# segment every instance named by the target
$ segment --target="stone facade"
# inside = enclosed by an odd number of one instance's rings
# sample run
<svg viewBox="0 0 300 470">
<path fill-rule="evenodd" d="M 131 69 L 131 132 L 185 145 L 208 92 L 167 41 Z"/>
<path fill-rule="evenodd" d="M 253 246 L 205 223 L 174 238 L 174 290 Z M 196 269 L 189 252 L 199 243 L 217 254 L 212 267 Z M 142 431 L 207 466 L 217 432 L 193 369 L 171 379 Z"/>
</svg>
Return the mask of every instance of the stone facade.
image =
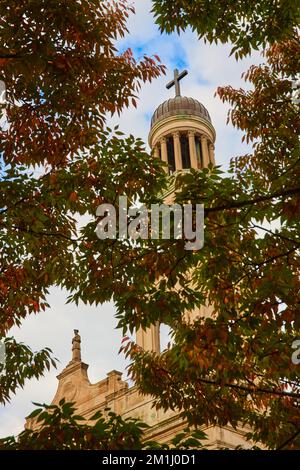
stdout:
<svg viewBox="0 0 300 470">
<path fill-rule="evenodd" d="M 156 410 L 153 406 L 153 400 L 140 394 L 135 386 L 129 387 L 127 383 L 122 380 L 122 373 L 114 370 L 108 373 L 106 378 L 94 384 L 90 383 L 87 372 L 89 366 L 81 360 L 80 345 L 80 337 L 76 329 L 73 341 L 73 358 L 66 367 L 58 376 L 58 388 L 52 403 L 57 405 L 62 398 L 69 402 L 76 402 L 77 412 L 88 420 L 96 411 L 100 410 L 105 414 L 107 408 L 122 416 L 139 418 L 150 426 L 146 433 L 146 438 L 155 440 L 164 443 L 169 441 L 187 426 L 179 415 L 173 411 Z M 204 444 L 210 448 L 215 449 L 226 447 L 233 449 L 238 445 L 245 445 L 244 432 L 240 430 L 234 430 L 229 427 L 214 427 L 203 428 L 209 438 Z M 35 418 L 26 418 L 26 428 L 35 428 L 36 424 Z"/>
</svg>

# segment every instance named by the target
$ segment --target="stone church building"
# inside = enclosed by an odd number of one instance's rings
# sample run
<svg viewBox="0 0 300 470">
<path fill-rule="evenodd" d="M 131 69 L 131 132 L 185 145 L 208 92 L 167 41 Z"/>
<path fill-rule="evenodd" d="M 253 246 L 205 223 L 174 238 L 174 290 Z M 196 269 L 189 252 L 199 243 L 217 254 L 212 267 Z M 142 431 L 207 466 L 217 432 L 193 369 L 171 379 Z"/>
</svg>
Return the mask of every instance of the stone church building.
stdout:
<svg viewBox="0 0 300 470">
<path fill-rule="evenodd" d="M 57 405 L 62 398 L 76 404 L 78 414 L 87 418 L 93 415 L 96 411 L 108 408 L 124 417 L 138 417 L 150 426 L 146 433 L 147 437 L 162 442 L 167 442 L 187 426 L 179 415 L 173 411 L 156 410 L 152 405 L 153 401 L 151 397 L 140 396 L 136 386 L 129 386 L 127 382 L 122 379 L 122 373 L 115 370 L 108 372 L 107 377 L 94 384 L 90 383 L 87 372 L 89 366 L 81 360 L 81 340 L 78 330 L 74 330 L 75 334 L 72 343 L 72 359 L 62 372 L 58 375 L 58 388 L 52 403 Z M 175 86 L 175 97 L 163 102 L 155 111 L 152 118 L 149 136 L 149 144 L 154 156 L 167 163 L 167 170 L 169 174 L 182 171 L 187 171 L 191 168 L 198 169 L 206 167 L 211 163 L 215 165 L 214 146 L 216 135 L 210 116 L 206 108 L 196 99 L 181 96 L 180 87 L 180 80 L 187 75 L 187 71 L 180 73 L 175 69 L 174 80 L 167 85 L 168 89 Z M 208 428 L 203 428 L 209 439 L 204 443 L 212 449 L 219 449 L 225 447 L 233 449 L 238 445 L 247 446 L 244 437 L 245 431 L 233 429 L 229 426 L 221 427 L 212 426 Z M 141 329 L 136 332 L 136 343 L 144 349 L 160 353 L 159 326 L 152 326 L 146 330 Z M 209 306 L 197 311 L 190 312 L 187 319 L 191 321 L 198 315 L 207 316 L 211 314 Z M 173 188 L 165 194 L 165 202 L 170 203 L 172 199 Z M 34 427 L 34 420 L 27 418 L 26 427 Z"/>
</svg>

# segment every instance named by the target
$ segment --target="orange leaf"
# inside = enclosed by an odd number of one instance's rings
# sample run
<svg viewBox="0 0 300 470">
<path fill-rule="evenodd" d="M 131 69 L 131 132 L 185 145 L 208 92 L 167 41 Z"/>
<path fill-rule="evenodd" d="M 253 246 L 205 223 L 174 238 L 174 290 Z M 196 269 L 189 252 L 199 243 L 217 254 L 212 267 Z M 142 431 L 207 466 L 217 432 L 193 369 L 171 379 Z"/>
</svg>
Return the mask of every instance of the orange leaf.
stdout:
<svg viewBox="0 0 300 470">
<path fill-rule="evenodd" d="M 69 200 L 72 200 L 70 201 L 75 202 L 78 198 L 77 194 L 76 192 L 72 192 L 70 195 Z"/>
</svg>

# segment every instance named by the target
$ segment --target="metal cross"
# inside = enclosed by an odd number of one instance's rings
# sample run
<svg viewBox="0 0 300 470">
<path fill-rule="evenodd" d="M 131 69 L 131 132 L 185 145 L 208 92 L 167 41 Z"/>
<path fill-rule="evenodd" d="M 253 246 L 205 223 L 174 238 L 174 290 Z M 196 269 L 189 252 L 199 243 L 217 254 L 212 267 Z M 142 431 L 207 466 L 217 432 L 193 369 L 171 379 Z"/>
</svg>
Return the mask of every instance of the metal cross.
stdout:
<svg viewBox="0 0 300 470">
<path fill-rule="evenodd" d="M 175 84 L 175 92 L 176 96 L 181 96 L 180 87 L 180 80 L 184 78 L 187 74 L 188 76 L 188 72 L 189 71 L 185 70 L 179 74 L 179 73 L 178 69 L 175 69 L 174 72 L 174 80 L 173 80 L 166 85 L 167 90 L 168 89 L 172 88 Z"/>
</svg>

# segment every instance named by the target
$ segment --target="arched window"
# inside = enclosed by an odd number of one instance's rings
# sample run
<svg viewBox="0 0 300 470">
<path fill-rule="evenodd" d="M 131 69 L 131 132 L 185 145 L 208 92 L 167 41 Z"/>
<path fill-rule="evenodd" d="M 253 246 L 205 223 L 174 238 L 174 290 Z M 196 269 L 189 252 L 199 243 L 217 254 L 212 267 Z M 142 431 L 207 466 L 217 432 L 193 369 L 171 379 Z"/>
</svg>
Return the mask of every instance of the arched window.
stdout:
<svg viewBox="0 0 300 470">
<path fill-rule="evenodd" d="M 202 149 L 200 136 L 196 135 L 195 138 L 196 151 L 198 164 L 199 168 L 203 168 L 203 160 Z"/>
<path fill-rule="evenodd" d="M 168 162 L 170 172 L 174 172 L 175 170 L 175 156 L 174 145 L 173 136 L 169 136 L 168 138 L 167 136 L 167 144 Z"/>
<path fill-rule="evenodd" d="M 190 156 L 189 142 L 187 134 L 180 134 L 181 153 L 182 159 L 182 167 L 183 169 L 187 169 L 191 167 Z"/>
</svg>

